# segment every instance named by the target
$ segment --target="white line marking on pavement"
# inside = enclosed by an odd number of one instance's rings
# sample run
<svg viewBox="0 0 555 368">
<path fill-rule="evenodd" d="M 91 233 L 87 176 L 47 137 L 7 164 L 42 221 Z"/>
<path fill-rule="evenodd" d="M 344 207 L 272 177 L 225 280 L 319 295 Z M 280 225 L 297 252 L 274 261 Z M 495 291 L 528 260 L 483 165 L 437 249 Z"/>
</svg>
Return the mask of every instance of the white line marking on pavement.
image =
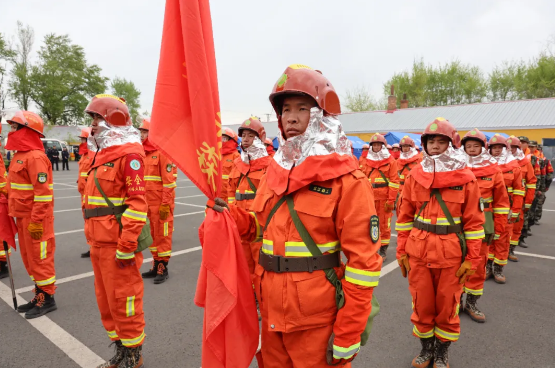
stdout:
<svg viewBox="0 0 555 368">
<path fill-rule="evenodd" d="M 70 209 L 60 210 L 52 211 L 55 213 L 60 213 L 64 212 L 77 211 L 82 209 L 80 208 L 76 208 L 74 209 Z"/>
<path fill-rule="evenodd" d="M 544 211 L 555 212 L 555 210 L 547 209 L 543 209 Z"/>
<path fill-rule="evenodd" d="M 78 196 L 74 196 L 58 197 L 54 197 L 55 200 L 63 199 L 72 198 L 81 198 L 81 197 L 79 194 Z"/>
<path fill-rule="evenodd" d="M 202 208 L 206 208 L 206 205 L 201 205 L 191 204 L 179 202 L 175 202 L 175 204 L 184 205 L 189 206 Z"/>
<path fill-rule="evenodd" d="M 43 316 L 35 319 L 25 320 L 67 355 L 71 359 L 77 363 L 81 368 L 93 368 L 103 363 L 105 361 L 82 343 L 46 316 Z M 0 298 L 9 305 L 12 305 L 11 289 L 3 283 L 0 283 Z M 17 300 L 19 305 L 25 304 L 27 301 L 17 294 Z M 19 314 L 15 310 L 14 314 Z M 19 315 L 24 318 L 24 314 Z"/>
<path fill-rule="evenodd" d="M 555 260 L 555 257 L 551 256 L 548 256 L 536 254 L 523 252 L 515 252 L 515 254 L 520 255 L 533 257 L 546 259 Z"/>
<path fill-rule="evenodd" d="M 63 185 L 75 188 L 77 188 L 77 185 L 71 184 L 61 183 L 57 182 L 53 182 L 54 185 Z"/>
<path fill-rule="evenodd" d="M 174 215 L 173 217 L 176 218 L 174 217 L 179 217 L 192 215 L 204 213 L 206 211 L 197 211 L 199 212 L 194 212 L 183 214 Z"/>
</svg>

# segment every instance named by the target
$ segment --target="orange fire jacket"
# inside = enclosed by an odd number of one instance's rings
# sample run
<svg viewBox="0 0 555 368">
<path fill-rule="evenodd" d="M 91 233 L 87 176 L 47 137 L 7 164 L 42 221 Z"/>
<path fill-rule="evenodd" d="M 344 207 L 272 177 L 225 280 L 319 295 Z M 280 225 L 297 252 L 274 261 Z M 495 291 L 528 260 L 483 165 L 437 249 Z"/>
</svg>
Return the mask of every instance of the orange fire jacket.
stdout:
<svg viewBox="0 0 555 368">
<path fill-rule="evenodd" d="M 529 160 L 524 159 L 522 163 L 520 163 L 520 167 L 522 175 L 522 181 L 523 185 L 526 189 L 526 192 L 524 208 L 526 209 L 530 209 L 535 195 L 537 179 L 534 172 L 534 168 Z"/>
<path fill-rule="evenodd" d="M 229 176 L 234 166 L 234 160 L 240 157 L 240 154 L 235 149 L 234 152 L 222 156 L 222 184 L 220 198 L 228 203 L 229 181 Z"/>
<path fill-rule="evenodd" d="M 260 265 L 256 265 L 255 289 L 260 299 L 263 315 L 272 331 L 291 332 L 334 324 L 334 345 L 348 347 L 358 344 L 370 312 L 373 287 L 378 285 L 382 262 L 381 257 L 377 254 L 380 244 L 379 236 L 371 239 L 371 217 L 376 215 L 372 190 L 367 179 L 358 169 L 337 178 L 313 183 L 293 193 L 294 207 L 307 230 L 324 254 L 342 251 L 347 259 L 347 264 L 334 269 L 342 281 L 346 302 L 344 307 L 337 311 L 335 300 L 335 289 L 326 278 L 324 271 L 282 273 L 266 272 Z M 268 226 L 264 228 L 270 212 L 281 197 L 275 194 L 266 184 L 266 177 L 263 177 L 250 213 L 234 205 L 230 206 L 231 212 L 237 223 L 240 234 L 244 240 L 252 241 L 263 234 L 262 249 L 253 249 L 253 253 L 261 251 L 267 254 L 291 257 L 310 257 L 311 254 L 294 226 L 286 203 L 276 211 Z M 260 243 L 251 243 L 251 245 L 260 247 Z"/>
<path fill-rule="evenodd" d="M 159 205 L 163 204 L 170 205 L 174 205 L 177 174 L 177 170 L 173 163 L 159 151 L 159 150 L 146 152 L 144 178 L 146 185 L 146 197 L 148 205 Z"/>
<path fill-rule="evenodd" d="M 91 158 L 89 155 L 89 151 L 83 155 L 81 157 L 78 164 L 79 164 L 78 170 L 79 172 L 79 176 L 77 181 L 79 194 L 83 195 L 84 193 L 85 187 L 88 176 L 88 172 L 90 164 Z"/>
<path fill-rule="evenodd" d="M 512 218 L 515 219 L 517 218 L 522 210 L 525 193 L 525 188 L 523 185 L 522 176 L 520 167 L 516 167 L 511 170 L 503 173 L 504 182 L 511 202 L 512 202 Z"/>
<path fill-rule="evenodd" d="M 237 201 L 235 200 L 236 194 L 252 194 L 254 193 L 246 177 L 248 177 L 256 189 L 259 187 L 262 178 L 266 172 L 267 166 L 255 171 L 250 171 L 242 177 L 240 170 L 234 165 L 230 173 L 227 185 L 228 191 L 227 197 L 228 203 L 233 203 L 242 208 L 248 210 L 250 209 L 254 200 L 252 199 L 248 199 Z M 263 160 L 266 158 L 261 158 L 258 160 Z M 269 159 L 265 161 L 269 163 Z M 239 158 L 236 160 L 240 160 L 240 156 Z"/>
<path fill-rule="evenodd" d="M 488 176 L 483 176 L 477 177 L 478 184 L 480 189 L 481 195 L 485 204 L 484 212 L 493 212 L 495 235 L 494 239 L 498 239 L 505 229 L 510 209 L 510 204 L 502 172 L 500 171 Z"/>
<path fill-rule="evenodd" d="M 401 194 L 407 177 L 414 166 L 418 165 L 422 160 L 422 158 L 420 154 L 417 160 L 416 158 L 416 160 L 403 165 L 397 159 L 398 172 L 399 180 L 399 188 L 398 192 Z"/>
<path fill-rule="evenodd" d="M 7 173 L 5 169 L 5 165 L 3 159 L 3 158 L 0 154 L 0 191 L 6 188 L 7 178 Z"/>
<path fill-rule="evenodd" d="M 410 176 L 405 180 L 405 186 L 400 199 L 399 216 L 395 227 L 398 232 L 397 258 L 404 254 L 424 260 L 429 268 L 446 268 L 460 265 L 462 261 L 462 253 L 459 239 L 455 233 L 440 235 L 413 227 L 415 221 L 421 221 L 438 225 L 450 225 L 447 219 L 434 195 L 431 195 L 431 189 L 427 189 L 415 181 L 414 177 Z M 485 236 L 483 228 L 485 218 L 480 208 L 480 191 L 476 179 L 464 185 L 438 189 L 455 223 L 462 223 L 463 231 L 467 246 L 467 252 L 466 259 L 472 262 L 473 269 L 476 269 L 480 261 L 480 251 L 482 240 Z M 417 215 L 425 201 L 429 202 L 417 218 Z"/>
<path fill-rule="evenodd" d="M 392 204 L 395 202 L 399 188 L 399 183 L 400 181 L 397 170 L 397 161 L 393 160 L 375 169 L 368 165 L 368 158 L 367 161 L 363 168 L 363 170 L 371 184 L 388 184 L 388 187 L 377 188 L 373 188 L 374 196 L 375 200 L 387 200 L 388 203 Z M 383 173 L 388 183 L 383 178 L 379 171 Z"/>
</svg>

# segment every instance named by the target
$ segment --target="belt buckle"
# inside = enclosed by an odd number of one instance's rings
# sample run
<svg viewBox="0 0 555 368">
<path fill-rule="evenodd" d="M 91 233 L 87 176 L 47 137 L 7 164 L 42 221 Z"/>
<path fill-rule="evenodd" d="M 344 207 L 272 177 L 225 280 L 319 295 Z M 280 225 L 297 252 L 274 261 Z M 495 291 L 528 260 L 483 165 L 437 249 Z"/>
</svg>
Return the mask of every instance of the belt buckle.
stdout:
<svg viewBox="0 0 555 368">
<path fill-rule="evenodd" d="M 441 235 L 446 235 L 449 233 L 447 232 L 448 226 L 436 225 L 436 234 Z"/>
</svg>

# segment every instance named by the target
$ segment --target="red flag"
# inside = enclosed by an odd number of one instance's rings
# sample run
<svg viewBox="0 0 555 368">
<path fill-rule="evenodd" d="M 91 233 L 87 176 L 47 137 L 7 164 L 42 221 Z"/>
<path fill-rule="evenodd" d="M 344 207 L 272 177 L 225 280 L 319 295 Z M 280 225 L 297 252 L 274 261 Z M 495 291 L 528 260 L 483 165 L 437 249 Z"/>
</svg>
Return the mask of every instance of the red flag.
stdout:
<svg viewBox="0 0 555 368">
<path fill-rule="evenodd" d="M 209 198 L 211 203 L 218 195 L 221 183 L 221 126 L 215 55 L 209 5 L 208 0 L 166 0 L 166 6 L 160 60 L 149 136 L 149 140 L 173 161 Z M 251 280 L 236 226 L 230 214 L 209 211 L 199 231 L 203 252 L 195 302 L 199 306 L 204 308 L 202 366 L 212 368 L 247 368 L 255 355 L 259 339 L 258 322 Z"/>
<path fill-rule="evenodd" d="M 8 215 L 8 200 L 4 196 L 0 195 L 0 240 L 6 241 L 12 248 L 16 249 L 15 235 L 17 232 L 17 228 L 14 219 Z M 0 243 L 0 250 L 4 250 L 3 246 Z"/>
</svg>

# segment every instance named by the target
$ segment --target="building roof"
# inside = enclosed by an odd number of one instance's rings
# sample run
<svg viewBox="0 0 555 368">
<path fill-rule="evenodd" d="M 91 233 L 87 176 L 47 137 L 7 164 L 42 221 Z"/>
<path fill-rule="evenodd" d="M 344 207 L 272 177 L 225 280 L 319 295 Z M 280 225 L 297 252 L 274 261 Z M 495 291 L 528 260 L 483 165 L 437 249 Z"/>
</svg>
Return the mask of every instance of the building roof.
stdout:
<svg viewBox="0 0 555 368">
<path fill-rule="evenodd" d="M 523 100 L 460 105 L 399 109 L 391 113 L 384 111 L 378 111 L 346 113 L 339 116 L 346 134 L 399 131 L 406 132 L 422 132 L 428 124 L 438 117 L 443 117 L 453 123 L 457 129 L 462 131 L 474 128 L 497 131 L 509 129 L 538 129 L 555 128 L 555 98 L 547 98 L 543 99 Z M 274 137 L 278 134 L 277 121 L 264 123 L 267 136 Z M 237 131 L 240 124 L 226 126 Z"/>
</svg>

